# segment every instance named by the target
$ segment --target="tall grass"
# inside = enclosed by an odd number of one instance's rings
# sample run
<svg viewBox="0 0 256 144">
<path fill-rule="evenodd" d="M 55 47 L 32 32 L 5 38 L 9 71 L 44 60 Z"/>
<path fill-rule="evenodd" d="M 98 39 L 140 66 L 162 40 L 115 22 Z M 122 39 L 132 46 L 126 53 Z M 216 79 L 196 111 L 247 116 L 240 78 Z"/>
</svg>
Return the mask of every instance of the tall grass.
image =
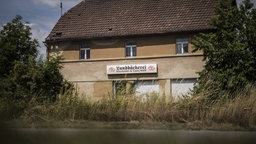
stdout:
<svg viewBox="0 0 256 144">
<path fill-rule="evenodd" d="M 75 95 L 64 95 L 59 96 L 56 103 L 51 103 L 39 104 L 34 101 L 30 103 L 23 116 L 23 118 L 29 119 L 56 120 L 86 120 L 109 121 L 126 121 L 139 120 L 137 121 L 146 120 L 162 120 L 165 115 L 170 112 L 170 104 L 173 104 L 167 100 L 169 99 L 164 96 L 160 97 L 156 95 L 149 95 L 145 98 L 141 98 L 133 95 L 127 96 L 117 96 L 116 98 L 108 97 L 95 101 L 89 98 L 85 98 L 81 99 Z"/>
<path fill-rule="evenodd" d="M 118 96 L 114 98 L 110 96 L 107 96 L 102 99 L 96 101 L 86 97 L 82 98 L 77 96 L 77 94 L 68 91 L 58 96 L 56 103 L 51 102 L 39 103 L 35 100 L 31 100 L 27 105 L 19 119 L 24 119 L 28 121 L 48 121 L 71 120 L 81 120 L 104 121 L 150 121 L 163 122 L 186 123 L 200 122 L 202 125 L 223 124 L 230 124 L 248 128 L 256 127 L 256 87 L 251 87 L 246 90 L 238 92 L 236 98 L 231 99 L 228 93 L 224 98 L 213 104 L 209 104 L 204 93 L 202 93 L 192 97 L 184 97 L 177 101 L 173 101 L 172 97 L 168 96 L 159 96 L 155 94 L 148 95 L 143 98 L 133 95 Z M 1 112 L 5 107 L 1 105 Z"/>
</svg>

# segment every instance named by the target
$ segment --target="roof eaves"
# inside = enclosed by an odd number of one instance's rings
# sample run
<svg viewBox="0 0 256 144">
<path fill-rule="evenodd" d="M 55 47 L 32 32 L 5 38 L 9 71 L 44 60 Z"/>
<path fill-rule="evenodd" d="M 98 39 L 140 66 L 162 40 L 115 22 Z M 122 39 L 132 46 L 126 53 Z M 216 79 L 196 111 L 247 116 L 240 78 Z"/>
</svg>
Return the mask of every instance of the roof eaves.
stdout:
<svg viewBox="0 0 256 144">
<path fill-rule="evenodd" d="M 84 36 L 68 37 L 64 37 L 62 38 L 60 37 L 52 39 L 46 39 L 45 43 L 50 43 L 66 41 L 73 41 L 73 40 L 77 41 L 81 40 L 98 39 L 106 38 L 121 37 L 132 37 L 137 36 L 154 35 L 170 34 L 181 33 L 185 33 L 194 32 L 192 33 L 198 32 L 196 33 L 205 32 L 213 31 L 216 29 L 213 27 L 207 27 L 205 28 L 196 29 L 184 30 L 180 30 L 174 31 L 176 30 L 161 32 L 155 32 L 151 33 L 147 32 L 135 34 L 130 34 L 114 35 L 106 35 L 102 36 L 98 35 Z"/>
</svg>

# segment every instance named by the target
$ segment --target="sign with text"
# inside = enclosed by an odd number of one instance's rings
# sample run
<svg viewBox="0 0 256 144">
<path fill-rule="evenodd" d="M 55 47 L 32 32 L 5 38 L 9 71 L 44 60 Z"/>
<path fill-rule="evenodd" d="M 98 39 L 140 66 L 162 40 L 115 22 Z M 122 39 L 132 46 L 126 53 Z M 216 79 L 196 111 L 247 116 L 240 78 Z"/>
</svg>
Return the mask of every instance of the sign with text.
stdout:
<svg viewBox="0 0 256 144">
<path fill-rule="evenodd" d="M 157 73 L 157 64 L 128 64 L 126 65 L 107 65 L 107 74 L 129 74 L 146 73 Z"/>
</svg>

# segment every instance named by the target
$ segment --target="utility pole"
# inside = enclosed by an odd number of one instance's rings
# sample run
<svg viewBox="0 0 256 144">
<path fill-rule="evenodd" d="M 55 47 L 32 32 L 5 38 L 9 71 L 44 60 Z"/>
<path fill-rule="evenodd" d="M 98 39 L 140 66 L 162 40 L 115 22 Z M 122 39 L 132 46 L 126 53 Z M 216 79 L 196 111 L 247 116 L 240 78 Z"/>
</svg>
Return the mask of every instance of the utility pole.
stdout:
<svg viewBox="0 0 256 144">
<path fill-rule="evenodd" d="M 60 1 L 61 14 L 62 17 L 62 1 Z"/>
</svg>

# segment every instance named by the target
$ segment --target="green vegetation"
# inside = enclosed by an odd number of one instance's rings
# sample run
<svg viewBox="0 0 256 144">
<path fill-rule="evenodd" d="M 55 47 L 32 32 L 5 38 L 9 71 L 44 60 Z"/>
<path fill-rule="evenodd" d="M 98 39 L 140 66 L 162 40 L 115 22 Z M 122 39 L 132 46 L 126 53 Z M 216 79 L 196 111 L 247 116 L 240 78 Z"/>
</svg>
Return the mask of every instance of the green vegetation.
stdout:
<svg viewBox="0 0 256 144">
<path fill-rule="evenodd" d="M 149 95 L 143 98 L 135 96 L 133 92 L 125 93 L 126 89 L 123 88 L 124 82 L 120 83 L 120 91 L 116 97 L 110 96 L 106 96 L 100 100 L 93 100 L 88 97 L 78 97 L 78 93 L 73 89 L 72 85 L 66 82 L 60 72 L 61 67 L 60 58 L 49 58 L 45 61 L 36 59 L 37 53 L 36 48 L 38 44 L 36 40 L 31 39 L 30 27 L 21 22 L 21 17 L 17 16 L 14 20 L 3 27 L 0 32 L 0 120 L 15 120 L 24 122 L 26 126 L 30 126 L 37 122 L 54 123 L 69 121 L 89 121 L 114 122 L 118 123 L 127 122 L 131 122 L 132 126 L 128 128 L 134 128 L 138 127 L 136 122 L 150 122 L 163 124 L 170 128 L 174 128 L 172 124 L 186 125 L 185 128 L 197 129 L 210 129 L 217 125 L 217 129 L 225 125 L 230 125 L 233 127 L 241 127 L 248 130 L 256 130 L 256 90 L 255 86 L 256 76 L 256 12 L 251 3 L 247 0 L 241 5 L 239 9 L 234 5 L 232 0 L 222 0 L 216 8 L 217 16 L 211 21 L 211 25 L 215 27 L 215 31 L 208 34 L 202 34 L 193 40 L 196 50 L 203 50 L 206 64 L 203 71 L 199 73 L 200 76 L 198 84 L 192 96 L 185 96 L 178 101 L 173 101 L 172 96 L 158 96 L 155 94 Z"/>
<path fill-rule="evenodd" d="M 219 4 L 216 7 L 215 11 L 217 16 L 211 20 L 210 25 L 216 28 L 214 32 L 209 33 L 198 36 L 192 42 L 195 47 L 195 51 L 199 50 L 203 50 L 205 65 L 203 71 L 199 72 L 200 77 L 197 85 L 196 93 L 199 93 L 203 91 L 208 91 L 208 95 L 205 96 L 208 97 L 210 103 L 214 103 L 215 99 L 217 101 L 222 98 L 223 95 L 222 92 L 236 93 L 238 91 L 249 83 L 255 84 L 256 80 L 256 10 L 253 5 L 249 0 L 244 0 L 242 5 L 238 9 L 233 0 L 221 0 Z M 236 95 L 230 95 L 230 98 L 232 98 Z"/>
<path fill-rule="evenodd" d="M 197 97 L 185 97 L 176 103 L 169 97 L 153 95 L 149 95 L 143 99 L 139 97 L 131 95 L 127 96 L 119 96 L 116 98 L 108 97 L 97 101 L 87 98 L 82 99 L 76 96 L 76 94 L 67 92 L 61 95 L 59 95 L 55 103 L 39 103 L 36 101 L 31 100 L 24 111 L 18 119 L 18 123 L 21 123 L 21 126 L 30 127 L 60 127 L 93 128 L 153 128 L 176 129 L 184 128 L 189 129 L 213 129 L 236 130 L 242 129 L 251 130 L 255 130 L 256 126 L 256 88 L 251 86 L 244 91 L 237 93 L 234 99 L 229 99 L 229 94 L 227 93 L 223 96 L 224 98 L 214 105 L 209 106 L 206 102 L 206 98 L 202 95 Z M 1 103 L 1 113 L 3 112 L 3 108 L 6 103 Z M 103 124 L 96 122 L 104 122 Z"/>
<path fill-rule="evenodd" d="M 3 26 L 0 32 L 0 95 L 0 99 L 2 103 L 6 103 L 8 105 L 1 105 L 1 107 L 6 106 L 0 116 L 5 118 L 10 119 L 18 117 L 23 113 L 27 106 L 27 103 L 33 99 L 35 99 L 39 102 L 51 101 L 54 102 L 58 93 L 63 89 L 66 89 L 66 87 L 71 87 L 71 85 L 64 81 L 63 77 L 59 71 L 61 67 L 60 58 L 50 58 L 45 61 L 37 58 L 37 52 L 38 42 L 34 39 L 31 38 L 30 28 L 27 24 L 22 22 L 21 16 L 16 16 L 12 21 Z"/>
</svg>

